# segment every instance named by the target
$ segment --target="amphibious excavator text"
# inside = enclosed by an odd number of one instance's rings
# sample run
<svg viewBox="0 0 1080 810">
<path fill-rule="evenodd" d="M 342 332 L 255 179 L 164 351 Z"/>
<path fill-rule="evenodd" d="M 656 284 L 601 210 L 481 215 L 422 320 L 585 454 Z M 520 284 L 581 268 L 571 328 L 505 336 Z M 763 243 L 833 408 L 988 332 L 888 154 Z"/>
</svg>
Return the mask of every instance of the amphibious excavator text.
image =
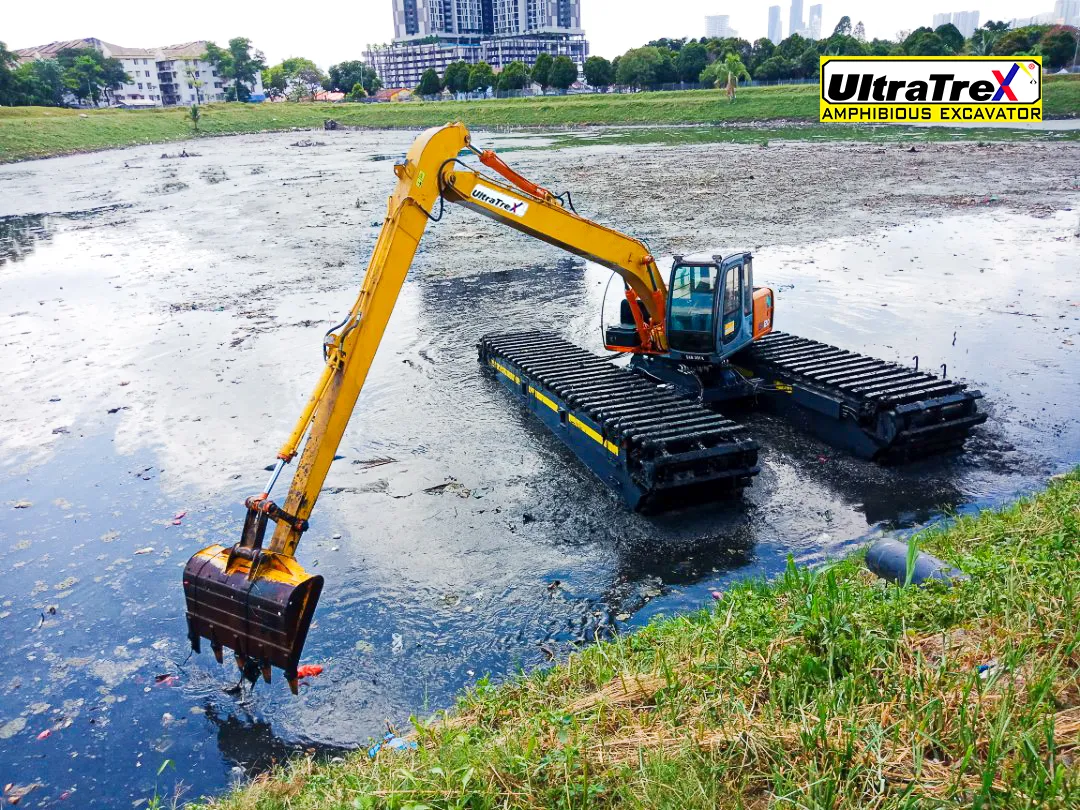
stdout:
<svg viewBox="0 0 1080 810">
<path fill-rule="evenodd" d="M 219 661 L 230 647 L 245 678 L 252 682 L 279 667 L 296 693 L 298 663 L 324 580 L 308 574 L 294 557 L 427 223 L 441 218 L 445 201 L 458 204 L 614 271 L 625 285 L 619 322 L 605 330 L 605 348 L 631 356 L 626 368 L 586 352 L 553 333 L 530 331 L 487 335 L 479 341 L 479 360 L 603 481 L 618 491 L 632 509 L 680 504 L 742 490 L 758 472 L 758 445 L 718 409 L 723 403 L 738 400 L 761 404 L 829 442 L 869 459 L 900 460 L 960 448 L 972 427 L 986 419 L 975 407 L 980 394 L 958 383 L 773 330 L 774 292 L 754 284 L 750 253 L 695 259 L 677 256 L 666 277 L 642 242 L 577 215 L 569 194 L 556 194 L 525 179 L 490 151 L 477 151 L 464 124 L 455 123 L 422 132 L 395 171 L 397 182 L 358 297 L 348 315 L 324 337 L 324 369 L 262 492 L 249 499 L 239 543 L 206 547 L 191 558 L 183 574 L 189 639 L 196 652 L 205 638 Z M 271 490 L 307 436 L 285 503 L 271 501 Z M 486 176 L 461 160 L 471 154 L 499 177 Z M 269 523 L 275 524 L 269 545 L 263 545 Z"/>
</svg>

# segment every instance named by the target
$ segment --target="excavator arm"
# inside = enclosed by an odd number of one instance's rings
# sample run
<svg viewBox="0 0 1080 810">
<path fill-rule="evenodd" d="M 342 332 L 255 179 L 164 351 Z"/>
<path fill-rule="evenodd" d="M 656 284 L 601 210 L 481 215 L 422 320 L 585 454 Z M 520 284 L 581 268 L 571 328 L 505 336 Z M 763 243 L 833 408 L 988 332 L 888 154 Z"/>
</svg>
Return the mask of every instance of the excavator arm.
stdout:
<svg viewBox="0 0 1080 810">
<path fill-rule="evenodd" d="M 189 641 L 197 653 L 206 638 L 219 662 L 225 647 L 231 648 L 244 677 L 253 682 L 260 674 L 269 682 L 272 666 L 281 667 L 294 694 L 297 690 L 297 666 L 323 584 L 322 577 L 308 575 L 294 556 L 345 430 L 428 222 L 441 216 L 444 201 L 456 203 L 541 240 L 609 268 L 621 276 L 640 339 L 641 353 L 659 353 L 667 349 L 664 328 L 667 291 L 653 258 L 642 242 L 579 216 L 567 201 L 517 174 L 492 152 L 475 150 L 465 125 L 454 123 L 424 131 L 412 145 L 404 162 L 395 166 L 397 182 L 357 300 L 344 320 L 324 340 L 325 368 L 290 437 L 279 452 L 274 471 L 262 493 L 246 500 L 247 512 L 240 541 L 231 547 L 212 545 L 195 554 L 184 569 Z M 285 466 L 294 459 L 306 434 L 307 439 L 283 505 L 278 506 L 269 495 Z M 481 175 L 459 159 L 466 149 L 478 155 L 481 163 L 501 175 L 499 179 Z M 263 547 L 268 522 L 276 523 L 269 546 Z"/>
</svg>

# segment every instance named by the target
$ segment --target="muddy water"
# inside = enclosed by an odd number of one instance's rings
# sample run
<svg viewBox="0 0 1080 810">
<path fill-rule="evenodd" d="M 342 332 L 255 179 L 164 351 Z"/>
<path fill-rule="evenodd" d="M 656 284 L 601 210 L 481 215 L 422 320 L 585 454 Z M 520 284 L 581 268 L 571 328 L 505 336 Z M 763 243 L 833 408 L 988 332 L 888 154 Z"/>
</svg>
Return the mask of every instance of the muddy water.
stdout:
<svg viewBox="0 0 1080 810">
<path fill-rule="evenodd" d="M 948 511 L 999 501 L 1080 460 L 1076 397 L 1080 368 L 1080 258 L 1074 148 L 1040 147 L 1043 160 L 1025 173 L 1022 152 L 936 152 L 946 170 L 916 205 L 914 179 L 935 164 L 900 152 L 780 146 L 759 194 L 741 199 L 752 228 L 730 210 L 708 217 L 693 248 L 710 252 L 755 247 L 757 280 L 775 287 L 781 328 L 879 356 L 938 368 L 983 390 L 991 417 L 963 458 L 888 470 L 844 457 L 764 416 L 744 418 L 763 446 L 761 475 L 742 501 L 649 518 L 630 514 L 477 367 L 474 341 L 493 328 L 547 327 L 596 350 L 606 273 L 451 210 L 421 251 L 299 555 L 328 582 L 305 658 L 326 668 L 293 700 L 280 682 L 241 696 L 225 692 L 235 673 L 185 649 L 179 570 L 198 547 L 238 536 L 242 498 L 256 490 L 319 370 L 321 334 L 352 301 L 391 183 L 387 160 L 404 151 L 408 134 L 317 133 L 324 146 L 300 147 L 297 134 L 222 139 L 185 146 L 200 156 L 162 160 L 160 146 L 1 168 L 0 243 L 0 365 L 6 374 L 0 422 L 0 645 L 0 783 L 38 784 L 23 806 L 48 806 L 64 796 L 82 805 L 125 807 L 182 783 L 190 796 L 212 792 L 297 750 L 354 746 L 381 732 L 382 724 L 450 705 L 456 692 L 486 675 L 500 679 L 662 614 L 693 609 L 736 578 L 777 572 L 791 556 L 815 563 L 877 533 L 915 527 Z M 605 210 L 660 251 L 691 242 L 676 205 L 681 195 L 710 211 L 719 181 L 737 168 L 761 174 L 759 147 L 541 150 L 546 138 L 493 139 L 544 179 L 573 174 L 579 210 Z M 586 166 L 622 157 L 659 189 L 678 167 L 712 181 L 686 182 L 650 210 L 620 209 L 610 193 L 590 200 L 589 183 L 610 191 L 610 174 Z M 814 176 L 822 160 L 875 173 L 843 202 L 844 177 L 784 204 L 770 188 Z"/>
</svg>

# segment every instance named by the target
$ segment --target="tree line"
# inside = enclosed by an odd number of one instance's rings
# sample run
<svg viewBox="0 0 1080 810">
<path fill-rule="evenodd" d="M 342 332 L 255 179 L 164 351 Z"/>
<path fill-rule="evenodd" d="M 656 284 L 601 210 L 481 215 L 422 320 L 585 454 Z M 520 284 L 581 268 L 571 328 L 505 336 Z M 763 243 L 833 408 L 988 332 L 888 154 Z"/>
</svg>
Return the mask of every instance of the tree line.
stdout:
<svg viewBox="0 0 1080 810">
<path fill-rule="evenodd" d="M 106 58 L 94 48 L 69 48 L 60 50 L 55 58 L 29 61 L 20 63 L 14 53 L 8 50 L 4 43 L 0 41 L 0 106 L 62 106 L 69 94 L 81 104 L 89 100 L 96 105 L 103 100 L 109 102 L 114 92 L 124 84 L 131 82 L 131 78 L 124 70 L 120 61 L 114 58 Z"/>
<path fill-rule="evenodd" d="M 359 101 L 376 93 L 384 86 L 375 69 L 358 60 L 351 60 L 331 65 L 328 71 L 324 72 L 311 60 L 301 57 L 291 57 L 263 71 L 262 78 L 264 89 L 270 98 L 287 98 L 296 102 L 305 97 L 313 98 L 321 90 L 345 93 L 348 100 Z"/>
<path fill-rule="evenodd" d="M 446 91 L 454 94 L 486 91 L 490 88 L 500 91 L 520 90 L 533 83 L 539 84 L 543 89 L 553 88 L 565 90 L 578 80 L 578 65 L 567 55 L 552 56 L 549 52 L 542 52 L 531 67 L 519 60 L 508 63 L 497 74 L 491 65 L 483 61 L 471 64 L 461 60 L 448 65 L 443 75 L 430 68 L 423 73 L 415 92 L 422 96 L 434 96 Z"/>
<path fill-rule="evenodd" d="M 967 38 L 951 23 L 932 28 L 927 26 L 900 32 L 894 40 L 876 38 L 868 41 L 861 21 L 852 26 L 850 17 L 844 16 L 828 38 L 813 40 L 795 33 L 777 44 L 764 37 L 751 43 L 741 38 L 659 39 L 630 50 L 600 68 L 607 81 L 590 79 L 589 61 L 607 62 L 599 57 L 590 57 L 585 66 L 586 80 L 592 85 L 602 87 L 612 84 L 645 89 L 662 85 L 693 83 L 719 86 L 727 81 L 728 67 L 724 58 L 733 53 L 744 66 L 748 75 L 759 81 L 799 80 L 817 76 L 822 55 L 878 56 L 901 55 L 917 56 L 976 55 L 1042 55 L 1045 69 L 1056 71 L 1072 62 L 1077 44 L 1077 29 L 1058 25 L 1035 25 L 1011 30 L 1006 22 L 990 21 Z"/>
<path fill-rule="evenodd" d="M 115 103 L 115 92 L 125 84 L 133 83 L 131 76 L 125 72 L 119 59 L 107 57 L 93 47 L 61 49 L 54 58 L 21 61 L 0 41 L 0 106 L 64 106 L 74 99 L 80 106 L 88 102 L 96 106 L 102 102 Z M 238 37 L 230 40 L 224 49 L 209 41 L 201 59 L 214 65 L 226 84 L 226 99 L 232 101 L 248 101 L 258 73 L 266 67 L 263 55 L 258 51 L 253 51 L 249 38 Z M 201 100 L 201 89 L 207 82 L 195 77 L 193 70 L 178 79 L 192 84 Z"/>
</svg>

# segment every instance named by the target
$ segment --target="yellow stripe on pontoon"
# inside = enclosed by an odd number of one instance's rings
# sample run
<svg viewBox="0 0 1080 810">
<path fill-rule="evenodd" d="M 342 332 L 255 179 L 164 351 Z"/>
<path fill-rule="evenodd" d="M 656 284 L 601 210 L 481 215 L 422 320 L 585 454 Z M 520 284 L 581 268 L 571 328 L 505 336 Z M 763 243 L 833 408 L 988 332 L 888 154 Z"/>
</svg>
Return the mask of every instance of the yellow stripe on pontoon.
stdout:
<svg viewBox="0 0 1080 810">
<path fill-rule="evenodd" d="M 529 391 L 535 398 L 555 412 L 559 412 L 560 409 L 558 404 L 530 385 Z"/>
<path fill-rule="evenodd" d="M 494 360 L 490 360 L 490 365 L 503 374 L 515 383 L 520 384 L 521 380 L 518 376 L 496 361 Z"/>
<path fill-rule="evenodd" d="M 604 439 L 599 433 L 572 414 L 569 417 L 569 423 L 578 428 L 587 435 L 602 445 L 615 455 L 619 455 L 619 449 L 617 445 Z"/>
</svg>

